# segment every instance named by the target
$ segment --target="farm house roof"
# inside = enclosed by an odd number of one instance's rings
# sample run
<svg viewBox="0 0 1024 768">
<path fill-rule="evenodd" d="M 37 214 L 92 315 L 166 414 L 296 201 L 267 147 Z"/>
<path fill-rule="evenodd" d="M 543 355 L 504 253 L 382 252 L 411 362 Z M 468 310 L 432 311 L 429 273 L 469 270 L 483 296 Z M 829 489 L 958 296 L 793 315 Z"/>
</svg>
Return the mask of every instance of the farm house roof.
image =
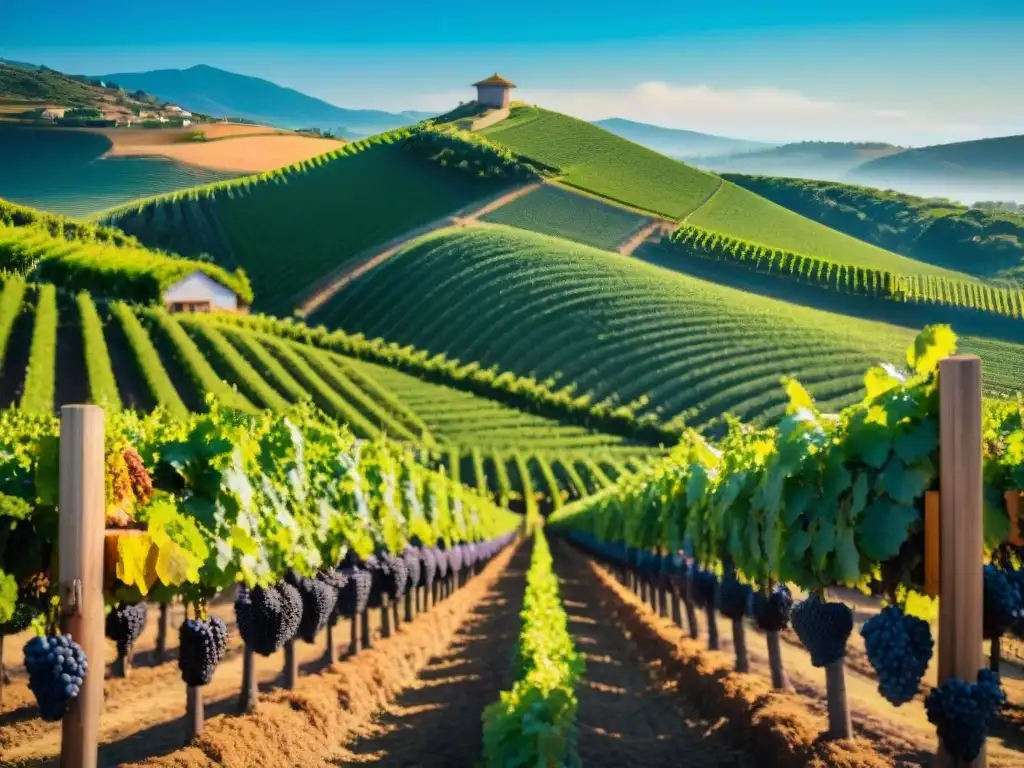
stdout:
<svg viewBox="0 0 1024 768">
<path fill-rule="evenodd" d="M 487 86 L 500 86 L 508 88 L 517 88 L 515 84 L 495 73 L 491 76 L 473 84 L 474 87 Z"/>
</svg>

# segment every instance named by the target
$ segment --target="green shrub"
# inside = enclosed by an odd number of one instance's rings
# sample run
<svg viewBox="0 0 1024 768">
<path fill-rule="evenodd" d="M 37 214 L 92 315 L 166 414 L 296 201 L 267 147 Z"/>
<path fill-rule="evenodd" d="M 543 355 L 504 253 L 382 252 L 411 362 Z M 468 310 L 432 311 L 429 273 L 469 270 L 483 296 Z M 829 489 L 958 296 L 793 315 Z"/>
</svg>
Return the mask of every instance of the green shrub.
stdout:
<svg viewBox="0 0 1024 768">
<path fill-rule="evenodd" d="M 112 366 L 108 348 L 105 340 L 102 321 L 90 295 L 83 291 L 76 298 L 79 311 L 91 401 L 115 412 L 122 409 L 122 404 Z"/>
<path fill-rule="evenodd" d="M 51 414 L 54 406 L 58 315 L 56 297 L 56 289 L 51 285 L 39 286 L 39 295 L 36 311 L 29 360 L 20 407 L 26 412 L 36 414 Z"/>
</svg>

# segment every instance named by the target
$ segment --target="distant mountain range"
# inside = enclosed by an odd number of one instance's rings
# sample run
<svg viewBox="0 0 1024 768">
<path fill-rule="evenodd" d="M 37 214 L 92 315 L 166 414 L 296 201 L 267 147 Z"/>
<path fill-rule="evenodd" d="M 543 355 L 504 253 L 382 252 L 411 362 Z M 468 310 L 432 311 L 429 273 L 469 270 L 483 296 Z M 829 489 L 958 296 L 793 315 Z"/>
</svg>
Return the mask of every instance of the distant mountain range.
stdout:
<svg viewBox="0 0 1024 768">
<path fill-rule="evenodd" d="M 680 129 L 669 128 L 620 118 L 609 118 L 593 123 L 610 132 L 659 152 L 668 156 L 686 160 L 705 156 L 744 153 L 777 146 L 770 143 L 730 138 Z"/>
<path fill-rule="evenodd" d="M 698 159 L 693 162 L 701 167 L 720 172 L 783 176 L 828 180 L 841 180 L 853 169 L 872 160 L 902 152 L 903 148 L 885 143 L 807 141 L 760 149 L 750 152 L 730 152 Z"/>
<path fill-rule="evenodd" d="M 198 65 L 185 69 L 170 69 L 131 73 L 113 73 L 100 76 L 130 90 L 143 90 L 191 111 L 223 117 L 239 118 L 291 129 L 315 127 L 333 131 L 346 138 L 359 138 L 417 122 L 434 115 L 427 112 L 408 111 L 397 113 L 375 110 L 347 109 L 263 79 L 230 72 L 205 65 Z"/>
</svg>

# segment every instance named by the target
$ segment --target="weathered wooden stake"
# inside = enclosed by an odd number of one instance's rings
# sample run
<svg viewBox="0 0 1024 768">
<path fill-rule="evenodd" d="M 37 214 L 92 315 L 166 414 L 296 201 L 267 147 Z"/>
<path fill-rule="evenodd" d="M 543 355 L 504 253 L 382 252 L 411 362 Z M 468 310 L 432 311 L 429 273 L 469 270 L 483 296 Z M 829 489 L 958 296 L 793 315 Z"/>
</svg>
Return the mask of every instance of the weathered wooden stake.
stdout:
<svg viewBox="0 0 1024 768">
<path fill-rule="evenodd" d="M 370 625 L 370 617 L 369 608 L 367 608 L 362 612 L 361 631 L 361 645 L 363 649 L 370 649 L 373 647 L 372 636 Z"/>
<path fill-rule="evenodd" d="M 826 690 L 829 726 L 828 737 L 832 739 L 843 739 L 852 737 L 852 724 L 848 704 L 845 682 L 845 659 L 841 658 L 825 667 L 826 675 Z"/>
<path fill-rule="evenodd" d="M 131 664 L 134 648 L 130 647 L 123 654 L 119 653 L 115 659 L 112 671 L 112 676 L 118 678 L 129 678 L 131 671 Z"/>
<path fill-rule="evenodd" d="M 939 361 L 940 428 L 940 475 L 941 539 L 938 650 L 938 683 L 953 676 L 973 683 L 983 663 L 982 630 L 983 582 L 982 483 L 982 433 L 981 426 L 982 380 L 980 359 L 973 355 L 958 355 Z M 939 744 L 936 763 L 939 768 L 968 765 L 972 768 L 984 768 L 988 760 L 984 748 L 976 759 L 967 764 L 957 761 Z"/>
<path fill-rule="evenodd" d="M 353 615 L 350 619 L 350 628 L 351 632 L 350 637 L 350 642 L 348 650 L 348 656 L 354 656 L 359 652 L 360 648 L 359 621 L 359 613 L 353 613 Z"/>
<path fill-rule="evenodd" d="M 715 607 L 712 601 L 705 609 L 706 616 L 708 627 L 708 650 L 719 650 L 720 646 L 719 635 L 715 612 Z"/>
<path fill-rule="evenodd" d="M 255 666 L 255 651 L 247 644 L 244 649 L 243 660 L 243 679 L 239 702 L 239 712 L 244 713 L 250 713 L 255 710 L 258 699 L 258 690 Z"/>
<path fill-rule="evenodd" d="M 284 687 L 289 690 L 294 689 L 298 679 L 298 666 L 297 655 L 295 652 L 295 639 L 289 639 L 284 645 Z"/>
<path fill-rule="evenodd" d="M 334 633 L 336 621 L 332 619 L 328 623 L 326 629 L 326 645 L 325 660 L 326 664 L 331 665 L 338 661 L 338 652 L 335 640 Z"/>
<path fill-rule="evenodd" d="M 389 599 L 386 594 L 382 594 L 381 597 L 380 614 L 381 620 L 381 639 L 391 637 L 390 612 Z"/>
<path fill-rule="evenodd" d="M 396 633 L 401 629 L 401 620 L 400 601 L 396 599 L 392 604 L 393 614 L 393 622 Z"/>
<path fill-rule="evenodd" d="M 405 596 L 404 613 L 404 620 L 407 622 L 412 622 L 415 616 L 414 598 L 416 598 L 415 602 L 418 603 L 418 587 L 408 589 Z"/>
<path fill-rule="evenodd" d="M 659 604 L 658 611 L 660 617 L 664 618 L 668 616 L 667 590 L 663 583 L 659 583 L 658 594 L 658 600 Z"/>
<path fill-rule="evenodd" d="M 990 669 L 998 674 L 1000 673 L 1001 659 L 1001 641 L 1002 635 L 992 638 L 990 645 Z"/>
<path fill-rule="evenodd" d="M 732 619 L 732 629 L 735 657 L 735 671 L 743 673 L 749 672 L 750 667 L 745 634 L 746 627 L 744 617 Z"/>
<path fill-rule="evenodd" d="M 158 631 L 155 654 L 155 662 L 160 663 L 166 660 L 167 642 L 170 626 L 170 612 L 168 603 L 161 603 L 158 624 Z"/>
<path fill-rule="evenodd" d="M 676 589 L 671 590 L 671 618 L 674 624 L 680 627 L 683 626 L 681 603 L 681 599 Z"/>
<path fill-rule="evenodd" d="M 693 591 L 693 576 L 692 569 L 688 569 L 686 577 L 686 595 L 684 599 L 688 624 L 689 632 L 691 639 L 698 639 L 700 633 L 699 620 L 695 604 L 692 599 Z"/>
<path fill-rule="evenodd" d="M 780 633 L 776 631 L 771 631 L 766 633 L 767 646 L 769 659 L 769 664 L 773 689 L 788 690 L 792 687 L 785 672 L 781 650 L 781 642 Z"/>
<path fill-rule="evenodd" d="M 98 761 L 98 736 L 104 689 L 103 660 L 105 656 L 103 586 L 105 508 L 104 411 L 94 405 L 68 405 L 61 408 L 59 459 L 59 582 L 64 613 L 63 628 L 82 648 L 91 665 L 80 690 L 63 719 L 60 768 L 96 768 Z"/>
<path fill-rule="evenodd" d="M 186 716 L 188 731 L 188 741 L 191 741 L 202 734 L 204 722 L 204 706 L 201 687 L 187 686 L 187 702 Z"/>
</svg>

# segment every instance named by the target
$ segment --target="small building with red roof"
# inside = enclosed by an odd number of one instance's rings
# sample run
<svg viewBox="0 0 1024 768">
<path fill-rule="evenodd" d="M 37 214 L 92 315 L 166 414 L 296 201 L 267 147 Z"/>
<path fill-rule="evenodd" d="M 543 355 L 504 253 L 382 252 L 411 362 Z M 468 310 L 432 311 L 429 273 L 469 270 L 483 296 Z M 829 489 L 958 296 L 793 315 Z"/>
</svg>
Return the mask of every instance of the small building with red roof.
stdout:
<svg viewBox="0 0 1024 768">
<path fill-rule="evenodd" d="M 509 107 L 511 89 L 516 88 L 515 84 L 495 73 L 490 77 L 473 84 L 477 91 L 477 101 L 486 106 L 497 109 L 504 109 Z"/>
</svg>

